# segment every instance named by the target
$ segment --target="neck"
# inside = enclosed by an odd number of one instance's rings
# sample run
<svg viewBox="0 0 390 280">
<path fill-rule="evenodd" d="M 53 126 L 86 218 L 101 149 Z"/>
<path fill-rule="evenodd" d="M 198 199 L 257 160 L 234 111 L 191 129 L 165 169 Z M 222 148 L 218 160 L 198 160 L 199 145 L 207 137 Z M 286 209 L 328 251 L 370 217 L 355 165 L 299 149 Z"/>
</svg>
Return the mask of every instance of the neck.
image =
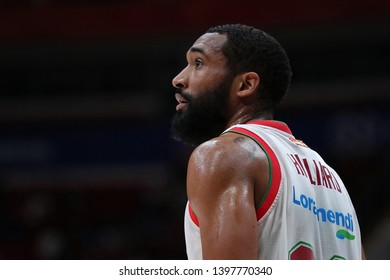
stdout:
<svg viewBox="0 0 390 280">
<path fill-rule="evenodd" d="M 237 111 L 228 123 L 226 128 L 227 128 L 233 125 L 240 124 L 244 124 L 250 121 L 257 120 L 271 120 L 273 119 L 273 115 L 270 113 L 258 113 L 256 114 L 252 112 L 253 113 L 250 113 L 242 111 Z"/>
</svg>

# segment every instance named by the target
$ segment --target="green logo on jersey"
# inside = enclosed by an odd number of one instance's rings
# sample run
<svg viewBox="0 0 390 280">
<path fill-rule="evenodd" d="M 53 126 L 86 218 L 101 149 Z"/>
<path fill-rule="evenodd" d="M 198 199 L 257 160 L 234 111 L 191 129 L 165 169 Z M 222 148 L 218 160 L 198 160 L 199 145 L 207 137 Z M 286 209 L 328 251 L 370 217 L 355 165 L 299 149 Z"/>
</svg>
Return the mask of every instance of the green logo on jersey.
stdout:
<svg viewBox="0 0 390 280">
<path fill-rule="evenodd" d="M 342 239 L 354 240 L 355 238 L 356 237 L 347 231 L 342 229 L 340 231 L 339 229 L 336 233 L 337 238 Z"/>
</svg>

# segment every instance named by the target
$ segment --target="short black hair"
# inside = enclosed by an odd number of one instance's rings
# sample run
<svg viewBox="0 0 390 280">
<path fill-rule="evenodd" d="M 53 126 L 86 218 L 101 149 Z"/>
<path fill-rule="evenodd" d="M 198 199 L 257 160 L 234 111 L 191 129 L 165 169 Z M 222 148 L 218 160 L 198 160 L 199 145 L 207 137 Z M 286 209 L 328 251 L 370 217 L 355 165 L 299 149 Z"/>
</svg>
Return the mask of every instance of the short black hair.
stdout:
<svg viewBox="0 0 390 280">
<path fill-rule="evenodd" d="M 252 71 L 257 73 L 260 78 L 260 85 L 258 93 L 258 101 L 256 105 L 257 113 L 261 114 L 265 112 L 273 113 L 277 105 L 283 100 L 289 89 L 292 75 L 289 59 L 286 52 L 276 39 L 265 32 L 254 27 L 241 24 L 227 24 L 209 28 L 206 33 L 218 33 L 227 35 L 227 40 L 223 46 L 222 51 L 227 60 L 227 65 L 231 75 L 235 76 L 241 73 Z"/>
</svg>

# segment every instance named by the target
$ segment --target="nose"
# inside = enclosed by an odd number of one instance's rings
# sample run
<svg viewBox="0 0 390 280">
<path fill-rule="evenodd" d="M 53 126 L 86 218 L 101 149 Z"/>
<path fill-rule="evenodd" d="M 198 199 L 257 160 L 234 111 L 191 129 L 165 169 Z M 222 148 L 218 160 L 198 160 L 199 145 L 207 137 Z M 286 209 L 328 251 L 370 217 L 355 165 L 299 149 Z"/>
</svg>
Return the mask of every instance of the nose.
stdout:
<svg viewBox="0 0 390 280">
<path fill-rule="evenodd" d="M 177 76 L 173 78 L 172 83 L 172 85 L 176 88 L 186 88 L 188 83 L 186 78 L 185 76 L 185 72 L 186 68 L 184 68 Z"/>
</svg>

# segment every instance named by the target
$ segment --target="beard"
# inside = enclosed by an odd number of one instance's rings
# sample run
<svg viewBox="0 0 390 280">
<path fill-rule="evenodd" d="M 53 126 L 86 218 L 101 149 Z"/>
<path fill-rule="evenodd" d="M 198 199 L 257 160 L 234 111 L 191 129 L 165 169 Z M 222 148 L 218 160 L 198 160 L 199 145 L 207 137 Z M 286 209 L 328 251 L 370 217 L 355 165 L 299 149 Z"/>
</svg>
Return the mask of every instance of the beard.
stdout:
<svg viewBox="0 0 390 280">
<path fill-rule="evenodd" d="M 180 88 L 176 90 L 187 102 L 185 109 L 177 111 L 172 121 L 171 128 L 172 138 L 181 142 L 192 146 L 196 146 L 221 134 L 226 128 L 229 119 L 228 110 L 228 99 L 232 81 L 228 74 L 219 85 L 212 89 L 201 92 L 195 98 L 185 92 Z"/>
</svg>

